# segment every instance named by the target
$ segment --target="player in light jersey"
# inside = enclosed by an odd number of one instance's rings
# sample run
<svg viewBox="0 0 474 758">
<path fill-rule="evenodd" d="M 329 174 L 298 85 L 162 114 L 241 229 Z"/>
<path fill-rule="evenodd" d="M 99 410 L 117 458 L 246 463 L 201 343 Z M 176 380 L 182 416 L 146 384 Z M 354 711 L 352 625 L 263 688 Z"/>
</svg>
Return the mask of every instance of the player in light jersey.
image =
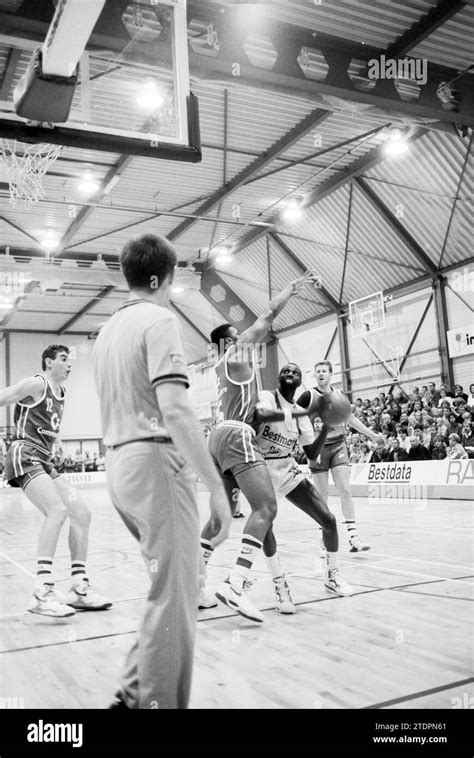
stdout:
<svg viewBox="0 0 474 758">
<path fill-rule="evenodd" d="M 258 399 L 257 372 L 253 349 L 267 334 L 273 321 L 293 295 L 298 294 L 306 283 L 314 282 L 314 275 L 308 274 L 291 283 L 270 302 L 267 311 L 258 318 L 255 323 L 241 334 L 234 326 L 226 323 L 213 330 L 210 341 L 218 347 L 219 359 L 215 367 L 217 379 L 220 421 L 209 435 L 209 450 L 220 473 L 232 508 L 234 493 L 240 489 L 248 500 L 252 512 L 245 525 L 240 552 L 227 580 L 216 590 L 216 598 L 252 621 L 263 622 L 263 616 L 253 604 L 248 593 L 251 569 L 277 512 L 277 502 L 270 475 L 256 438 L 254 414 Z M 264 551 L 275 588 L 277 610 L 284 613 L 294 613 L 294 608 L 287 583 L 274 547 L 265 545 Z M 207 563 L 212 553 L 209 522 L 200 533 L 204 562 Z M 294 415 L 303 415 L 304 411 L 296 409 Z"/>
<path fill-rule="evenodd" d="M 324 424 L 321 432 L 315 441 L 312 424 L 307 416 L 292 417 L 291 412 L 297 408 L 293 398 L 296 390 L 301 384 L 302 377 L 300 368 L 295 364 L 288 364 L 281 369 L 279 376 L 279 387 L 273 392 L 261 391 L 255 417 L 260 423 L 257 439 L 267 464 L 275 491 L 286 498 L 309 516 L 321 526 L 326 553 L 327 569 L 325 589 L 333 595 L 347 596 L 352 595 L 353 591 L 349 584 L 339 575 L 338 562 L 338 533 L 336 519 L 327 506 L 327 501 L 321 498 L 313 485 L 299 468 L 292 456 L 299 441 L 308 459 L 317 458 L 325 443 L 330 427 L 328 423 L 331 407 L 330 395 L 326 395 L 318 408 Z M 275 541 L 272 528 L 266 536 L 266 542 Z"/>
<path fill-rule="evenodd" d="M 60 475 L 52 464 L 53 446 L 59 435 L 66 391 L 63 382 L 67 380 L 71 369 L 68 347 L 61 345 L 49 345 L 42 354 L 42 366 L 44 373 L 28 377 L 0 392 L 0 406 L 15 403 L 14 416 L 15 435 L 5 460 L 5 478 L 12 487 L 20 487 L 45 518 L 39 534 L 36 583 L 34 594 L 27 610 L 41 615 L 59 618 L 74 615 L 75 609 L 88 610 L 100 610 L 108 608 L 113 604 L 92 590 L 86 574 L 86 561 L 91 514 L 82 499 L 64 476 Z M 71 587 L 65 599 L 56 592 L 52 572 L 53 560 L 62 526 L 68 516 L 70 521 L 69 536 L 69 546 L 71 554 Z"/>
<path fill-rule="evenodd" d="M 312 472 L 314 484 L 321 498 L 326 502 L 328 498 L 328 473 L 331 468 L 334 482 L 341 500 L 341 504 L 349 539 L 350 552 L 359 552 L 369 550 L 370 546 L 361 541 L 358 534 L 355 519 L 355 508 L 350 489 L 350 468 L 345 439 L 346 424 L 339 424 L 332 427 L 329 432 L 323 449 L 315 459 L 309 460 L 309 466 Z M 328 361 L 321 361 L 315 364 L 315 375 L 317 386 L 304 392 L 297 400 L 298 405 L 307 409 L 315 400 L 317 395 L 321 396 L 327 393 L 334 393 L 341 392 L 331 387 L 332 364 Z M 380 436 L 375 434 L 351 414 L 347 424 L 376 443 Z M 324 550 L 323 546 L 321 555 L 323 558 Z"/>
</svg>

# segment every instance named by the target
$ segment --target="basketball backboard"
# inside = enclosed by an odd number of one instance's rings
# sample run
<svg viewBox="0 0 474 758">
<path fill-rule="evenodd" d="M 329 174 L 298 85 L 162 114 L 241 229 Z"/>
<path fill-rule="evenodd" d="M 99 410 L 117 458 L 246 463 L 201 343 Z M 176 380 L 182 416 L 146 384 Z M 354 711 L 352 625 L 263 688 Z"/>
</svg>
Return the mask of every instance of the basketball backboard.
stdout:
<svg viewBox="0 0 474 758">
<path fill-rule="evenodd" d="M 41 3 L 41 15 L 33 3 L 24 3 L 12 17 L 12 29 L 35 29 L 35 39 L 31 39 L 32 33 L 10 35 L 8 25 L 0 34 L 0 81 L 10 81 L 8 89 L 3 85 L 0 126 L 0 138 L 14 139 L 25 142 L 39 142 L 127 154 L 198 162 L 201 158 L 197 101 L 189 90 L 186 14 L 186 0 L 58 0 L 53 3 Z M 48 103 L 38 97 L 38 119 L 20 116 L 22 109 L 18 102 L 27 71 L 37 66 L 37 57 L 41 54 L 42 81 L 50 75 L 51 109 L 54 104 L 57 80 L 69 76 L 73 77 L 72 100 L 67 119 L 60 122 L 48 121 Z M 77 45 L 82 23 L 85 49 Z M 75 46 L 78 53 L 78 68 L 72 51 Z M 96 17 L 89 11 L 95 3 Z"/>
<path fill-rule="evenodd" d="M 349 303 L 349 317 L 354 336 L 363 336 L 368 333 L 377 331 L 385 328 L 385 313 L 383 292 L 378 292 L 371 295 Z"/>
</svg>

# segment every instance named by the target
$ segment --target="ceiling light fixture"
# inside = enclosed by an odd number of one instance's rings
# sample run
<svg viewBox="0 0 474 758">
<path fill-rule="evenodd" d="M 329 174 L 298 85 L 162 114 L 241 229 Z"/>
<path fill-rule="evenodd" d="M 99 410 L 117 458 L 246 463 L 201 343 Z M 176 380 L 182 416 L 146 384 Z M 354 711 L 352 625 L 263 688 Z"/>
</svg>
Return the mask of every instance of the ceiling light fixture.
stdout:
<svg viewBox="0 0 474 758">
<path fill-rule="evenodd" d="M 56 251 L 59 247 L 60 244 L 55 233 L 49 229 L 46 233 L 40 243 L 44 251 L 48 253 Z"/>
<path fill-rule="evenodd" d="M 156 82 L 152 79 L 147 79 L 141 86 L 136 99 L 138 106 L 144 110 L 151 111 L 157 110 L 164 104 L 165 100 L 164 94 L 159 88 Z"/>
<path fill-rule="evenodd" d="M 301 207 L 302 201 L 302 197 L 293 197 L 288 200 L 283 208 L 282 207 L 281 213 L 282 219 L 286 222 L 290 223 L 294 223 L 298 221 L 302 218 L 303 212 Z"/>
<path fill-rule="evenodd" d="M 215 262 L 221 265 L 226 265 L 230 263 L 232 259 L 231 250 L 226 246 L 218 246 L 215 251 Z"/>
<path fill-rule="evenodd" d="M 100 189 L 100 185 L 99 181 L 95 178 L 93 174 L 90 170 L 86 170 L 82 176 L 78 185 L 78 189 L 82 194 L 89 195 L 96 193 Z"/>
<path fill-rule="evenodd" d="M 386 154 L 391 155 L 399 155 L 407 152 L 408 148 L 408 143 L 405 134 L 402 130 L 398 129 L 393 129 L 390 134 L 385 144 L 384 150 Z"/>
</svg>

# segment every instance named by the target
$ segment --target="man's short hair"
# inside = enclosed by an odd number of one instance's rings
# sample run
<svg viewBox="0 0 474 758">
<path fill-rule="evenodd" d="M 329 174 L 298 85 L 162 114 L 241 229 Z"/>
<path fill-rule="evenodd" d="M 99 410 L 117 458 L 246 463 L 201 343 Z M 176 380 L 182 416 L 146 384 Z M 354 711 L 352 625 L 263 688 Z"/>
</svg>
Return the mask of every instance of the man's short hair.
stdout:
<svg viewBox="0 0 474 758">
<path fill-rule="evenodd" d="M 171 273 L 175 267 L 177 262 L 176 252 L 170 242 L 164 238 L 152 234 L 148 234 L 130 241 L 124 246 L 120 256 L 120 261 L 122 270 L 130 289 L 146 289 L 151 291 L 159 289 L 167 275 Z"/>
<path fill-rule="evenodd" d="M 212 330 L 210 337 L 210 342 L 218 347 L 219 351 L 221 351 L 221 346 L 223 342 L 228 335 L 228 331 L 233 325 L 229 323 L 224 323 Z"/>
<path fill-rule="evenodd" d="M 320 365 L 326 365 L 329 369 L 329 371 L 332 375 L 333 371 L 333 366 L 331 362 L 327 360 L 321 360 L 323 361 L 318 361 L 314 366 L 314 371 Z"/>
<path fill-rule="evenodd" d="M 46 370 L 46 359 L 48 358 L 52 360 L 55 360 L 58 354 L 62 352 L 69 354 L 69 347 L 62 345 L 58 344 L 49 345 L 42 353 L 42 371 Z"/>
</svg>

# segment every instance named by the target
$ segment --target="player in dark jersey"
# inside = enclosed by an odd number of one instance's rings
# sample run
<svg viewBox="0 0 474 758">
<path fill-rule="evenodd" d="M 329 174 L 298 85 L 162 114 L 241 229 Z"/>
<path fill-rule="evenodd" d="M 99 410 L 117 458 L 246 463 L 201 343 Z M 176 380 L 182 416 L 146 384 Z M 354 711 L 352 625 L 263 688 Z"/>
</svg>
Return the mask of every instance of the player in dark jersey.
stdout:
<svg viewBox="0 0 474 758">
<path fill-rule="evenodd" d="M 321 498 L 326 502 L 328 497 L 328 473 L 331 468 L 334 483 L 340 496 L 342 510 L 349 538 L 350 552 L 360 552 L 370 549 L 369 545 L 362 542 L 359 537 L 355 521 L 355 510 L 350 488 L 350 468 L 345 439 L 346 424 L 339 424 L 332 427 L 329 432 L 323 449 L 316 459 L 308 461 L 312 474 L 314 484 Z M 332 364 L 328 361 L 321 361 L 315 364 L 315 376 L 317 383 L 316 387 L 306 391 L 297 399 L 297 404 L 304 408 L 308 408 L 315 400 L 317 395 L 340 392 L 331 386 Z M 380 436 L 375 434 L 363 424 L 352 414 L 346 423 L 376 443 Z M 324 557 L 324 545 L 321 549 L 321 557 Z"/>
<path fill-rule="evenodd" d="M 226 323 L 213 330 L 210 341 L 219 349 L 219 359 L 215 367 L 218 387 L 219 422 L 209 435 L 209 450 L 221 474 L 231 506 L 236 492 L 241 489 L 253 510 L 244 528 L 240 552 L 227 580 L 219 587 L 216 597 L 230 607 L 251 620 L 262 622 L 264 617 L 254 606 L 247 591 L 250 586 L 250 571 L 259 551 L 263 547 L 274 584 L 277 610 L 284 613 L 295 613 L 286 580 L 276 553 L 276 544 L 264 543 L 277 511 L 277 500 L 264 457 L 256 440 L 256 425 L 254 414 L 258 399 L 258 376 L 254 350 L 267 334 L 273 321 L 293 295 L 297 295 L 306 284 L 315 280 L 314 274 L 307 274 L 291 283 L 270 302 L 267 311 L 259 317 L 253 325 L 240 334 L 236 327 Z M 212 552 L 210 540 L 211 531 L 209 521 L 202 531 L 201 540 L 204 562 L 208 561 Z M 294 417 L 305 414 L 299 409 L 292 412 Z"/>
<path fill-rule="evenodd" d="M 28 611 L 42 615 L 58 618 L 74 615 L 75 609 L 88 610 L 101 610 L 109 607 L 113 604 L 91 589 L 86 573 L 86 558 L 91 514 L 76 491 L 63 476 L 58 473 L 52 464 L 53 446 L 58 439 L 66 392 L 63 382 L 67 380 L 71 369 L 68 347 L 61 345 L 51 345 L 45 349 L 42 355 L 42 368 L 44 373 L 28 377 L 0 392 L 0 406 L 15 403 L 14 414 L 14 438 L 5 460 L 5 477 L 11 487 L 21 487 L 27 496 L 45 517 L 39 534 L 36 585 Z M 68 516 L 70 521 L 69 544 L 71 555 L 71 587 L 66 598 L 61 597 L 55 589 L 52 570 L 53 560 L 62 526 Z"/>
</svg>

